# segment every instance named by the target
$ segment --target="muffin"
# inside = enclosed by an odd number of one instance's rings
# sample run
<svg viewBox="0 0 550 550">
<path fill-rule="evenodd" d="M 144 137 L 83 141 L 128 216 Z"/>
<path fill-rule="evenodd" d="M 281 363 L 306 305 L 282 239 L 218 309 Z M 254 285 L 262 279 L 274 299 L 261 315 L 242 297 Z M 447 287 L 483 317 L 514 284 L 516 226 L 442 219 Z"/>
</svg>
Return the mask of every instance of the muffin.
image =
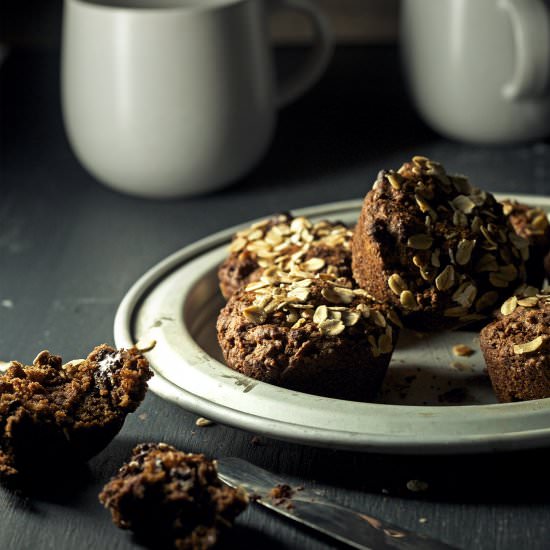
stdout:
<svg viewBox="0 0 550 550">
<path fill-rule="evenodd" d="M 164 443 L 153 444 L 140 444 L 134 448 L 130 460 L 122 466 L 116 476 L 107 483 L 99 496 L 100 500 L 111 513 L 113 521 L 118 527 L 131 530 L 143 538 L 155 542 L 155 547 L 170 546 L 179 549 L 209 549 L 217 543 L 223 530 L 231 526 L 234 520 L 247 506 L 248 498 L 244 490 L 231 488 L 222 484 L 218 478 L 215 463 L 206 459 L 202 454 L 184 453 Z"/>
<path fill-rule="evenodd" d="M 223 295 L 227 300 L 238 288 L 258 279 L 265 268 L 275 266 L 287 272 L 294 267 L 314 273 L 326 272 L 345 277 L 351 277 L 351 242 L 352 232 L 344 223 L 323 221 L 313 223 L 305 217 L 293 217 L 288 214 L 281 214 L 257 223 L 235 235 L 229 248 L 230 254 L 220 267 L 218 273 L 220 288 Z"/>
<path fill-rule="evenodd" d="M 362 289 L 354 288 L 352 281 L 327 274 L 313 275 L 298 271 L 287 273 L 271 268 L 266 270 L 259 280 L 234 293 L 220 313 L 217 323 L 218 340 L 227 365 L 231 368 L 254 379 L 299 391 L 336 398 L 361 401 L 371 400 L 376 396 L 385 374 L 397 339 L 400 321 L 391 308 L 377 302 Z"/>
<path fill-rule="evenodd" d="M 15 475 L 32 469 L 39 457 L 41 464 L 63 464 L 75 461 L 84 461 L 101 451 L 120 430 L 127 414 L 134 411 L 144 398 L 147 387 L 147 381 L 152 375 L 147 359 L 135 348 L 117 350 L 105 344 L 95 348 L 85 360 L 72 361 L 62 366 L 62 358 L 43 350 L 29 367 L 13 360 L 5 373 L 0 376 L 0 480 L 7 482 L 16 479 Z"/>
<path fill-rule="evenodd" d="M 511 402 L 546 398 L 550 397 L 550 293 L 539 294 L 522 298 L 513 296 L 504 302 L 501 308 L 502 317 L 487 326 L 480 333 L 480 346 L 484 356 L 490 378 L 498 400 L 502 402 Z"/>
<path fill-rule="evenodd" d="M 527 205 L 519 203 L 516 201 L 506 200 L 502 202 L 504 215 L 507 216 L 516 234 L 528 240 L 530 253 L 529 258 L 526 263 L 526 274 L 528 283 L 540 288 L 548 270 L 545 270 L 545 258 L 550 252 L 550 225 L 546 214 L 541 208 L 532 208 Z"/>
<path fill-rule="evenodd" d="M 525 278 L 525 262 L 529 255 L 528 242 L 514 232 L 493 196 L 472 186 L 466 177 L 448 175 L 440 163 L 418 156 L 397 170 L 381 171 L 372 189 L 366 195 L 352 241 L 352 263 L 353 275 L 359 285 L 378 300 L 400 309 L 405 326 L 426 331 L 454 328 L 484 318 L 495 304 L 501 303 Z"/>
</svg>

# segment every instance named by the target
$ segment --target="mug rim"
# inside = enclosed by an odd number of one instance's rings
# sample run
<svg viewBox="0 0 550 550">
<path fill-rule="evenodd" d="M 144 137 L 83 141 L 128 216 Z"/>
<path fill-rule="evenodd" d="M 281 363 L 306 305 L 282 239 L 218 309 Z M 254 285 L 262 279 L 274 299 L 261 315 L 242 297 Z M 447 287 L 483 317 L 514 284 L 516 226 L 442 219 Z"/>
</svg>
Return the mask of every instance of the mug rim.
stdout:
<svg viewBox="0 0 550 550">
<path fill-rule="evenodd" d="M 108 12 L 145 13 L 162 13 L 173 12 L 184 13 L 201 12 L 228 7 L 234 5 L 245 2 L 247 0 L 128 0 L 119 6 L 117 0 L 64 0 L 68 4 L 73 4 Z"/>
</svg>

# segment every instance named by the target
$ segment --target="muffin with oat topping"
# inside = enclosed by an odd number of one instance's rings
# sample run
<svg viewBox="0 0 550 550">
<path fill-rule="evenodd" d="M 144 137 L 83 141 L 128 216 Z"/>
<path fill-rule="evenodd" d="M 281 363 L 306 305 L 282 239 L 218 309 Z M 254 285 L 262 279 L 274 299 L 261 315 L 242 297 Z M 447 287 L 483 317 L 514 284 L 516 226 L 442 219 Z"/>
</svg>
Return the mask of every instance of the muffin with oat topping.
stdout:
<svg viewBox="0 0 550 550">
<path fill-rule="evenodd" d="M 248 501 L 247 493 L 240 488 L 234 489 L 221 483 L 218 477 L 215 463 L 207 459 L 201 454 L 186 453 L 164 443 L 136 445 L 129 461 L 122 466 L 116 476 L 107 483 L 99 496 L 100 500 L 111 513 L 113 521 L 118 527 L 131 530 L 153 544 L 153 547 L 171 547 L 179 549 L 208 549 L 217 544 L 224 530 L 231 526 L 235 518 L 246 508 Z"/>
<path fill-rule="evenodd" d="M 352 232 L 344 223 L 324 221 L 312 222 L 305 217 L 293 217 L 289 214 L 280 214 L 256 223 L 235 235 L 229 248 L 230 254 L 220 267 L 218 273 L 221 292 L 227 300 L 238 288 L 258 279 L 265 268 L 275 266 L 286 271 L 294 267 L 314 273 L 328 272 L 340 277 L 351 277 L 351 242 Z"/>
<path fill-rule="evenodd" d="M 480 344 L 495 393 L 500 402 L 509 402 L 549 398 L 550 394 L 550 293 L 546 292 L 526 297 L 512 296 L 501 305 L 501 318 L 488 325 L 481 331 Z"/>
<path fill-rule="evenodd" d="M 548 254 L 548 262 L 550 262 L 550 224 L 546 214 L 541 208 L 534 208 L 516 201 L 506 200 L 501 202 L 503 209 L 504 215 L 507 216 L 516 234 L 528 240 L 530 253 L 529 258 L 526 264 L 527 282 L 537 287 L 541 286 L 545 277 L 546 273 L 550 274 L 550 266 L 545 270 L 545 258 Z"/>
<path fill-rule="evenodd" d="M 379 301 L 388 302 L 401 310 L 404 324 L 418 330 L 434 330 L 454 328 L 483 318 L 525 279 L 525 262 L 529 255 L 528 242 L 514 232 L 493 196 L 471 185 L 466 177 L 447 174 L 442 165 L 423 157 L 417 156 L 397 170 L 381 171 L 372 189 L 366 195 L 352 241 L 352 267 L 355 280 Z"/>
<path fill-rule="evenodd" d="M 227 365 L 236 371 L 261 381 L 308 393 L 358 401 L 372 400 L 378 392 L 391 358 L 397 338 L 400 320 L 392 309 L 372 299 L 365 290 L 355 288 L 351 280 L 322 273 L 314 276 L 309 273 L 294 270 L 288 273 L 269 267 L 259 279 L 234 293 L 220 313 L 217 323 L 218 339 Z"/>
<path fill-rule="evenodd" d="M 66 463 L 76 460 L 86 460 L 101 451 L 120 430 L 127 414 L 134 411 L 143 400 L 147 387 L 147 381 L 152 375 L 148 361 L 137 348 L 117 350 L 106 345 L 102 345 L 95 348 L 85 360 L 72 361 L 62 366 L 62 358 L 43 350 L 36 358 L 31 366 L 25 366 L 14 360 L 5 373 L 0 376 L 0 480 L 5 481 L 15 480 L 17 474 L 33 467 L 38 459 L 43 463 Z"/>
</svg>

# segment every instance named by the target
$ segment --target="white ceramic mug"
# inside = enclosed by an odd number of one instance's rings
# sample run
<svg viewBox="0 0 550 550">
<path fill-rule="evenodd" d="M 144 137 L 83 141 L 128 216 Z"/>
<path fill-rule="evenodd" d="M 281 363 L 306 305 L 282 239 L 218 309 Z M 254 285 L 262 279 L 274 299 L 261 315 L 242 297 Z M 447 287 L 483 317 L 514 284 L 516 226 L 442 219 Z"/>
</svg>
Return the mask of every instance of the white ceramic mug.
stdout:
<svg viewBox="0 0 550 550">
<path fill-rule="evenodd" d="M 293 100 L 315 83 L 325 69 L 332 51 L 332 41 L 325 17 L 307 0 L 190 0 L 65 0 L 62 45 L 62 108 L 68 137 L 79 160 L 99 180 L 117 190 L 131 194 L 159 198 L 194 195 L 217 189 L 241 177 L 259 161 L 271 141 L 277 108 Z M 310 17 L 315 32 L 314 43 L 299 73 L 278 85 L 274 82 L 273 58 L 268 36 L 267 21 L 271 10 L 281 8 L 297 10 Z"/>
<path fill-rule="evenodd" d="M 401 15 L 401 49 L 404 68 L 415 104 L 426 122 L 445 135 L 465 141 L 483 143 L 511 143 L 537 139 L 550 135 L 550 0 L 403 0 Z"/>
</svg>

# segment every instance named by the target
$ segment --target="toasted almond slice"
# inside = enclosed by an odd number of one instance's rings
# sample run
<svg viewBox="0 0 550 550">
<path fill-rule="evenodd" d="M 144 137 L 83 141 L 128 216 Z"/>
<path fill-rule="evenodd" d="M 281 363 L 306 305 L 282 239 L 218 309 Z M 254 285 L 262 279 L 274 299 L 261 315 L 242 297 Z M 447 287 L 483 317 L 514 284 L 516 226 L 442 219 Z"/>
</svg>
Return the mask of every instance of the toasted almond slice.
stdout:
<svg viewBox="0 0 550 550">
<path fill-rule="evenodd" d="M 464 344 L 458 344 L 452 347 L 452 353 L 456 356 L 462 357 L 465 356 L 471 356 L 475 351 L 470 347 Z"/>
<path fill-rule="evenodd" d="M 247 320 L 255 324 L 261 324 L 265 322 L 267 318 L 266 310 L 261 308 L 256 305 L 251 305 L 244 309 L 243 313 Z"/>
<path fill-rule="evenodd" d="M 247 238 L 241 237 L 236 237 L 231 243 L 229 247 L 229 251 L 235 253 L 242 251 L 246 246 L 248 242 Z"/>
<path fill-rule="evenodd" d="M 406 283 L 399 274 L 395 273 L 388 278 L 388 285 L 394 294 L 399 295 L 404 291 L 408 289 L 408 287 Z"/>
<path fill-rule="evenodd" d="M 509 315 L 514 312 L 517 307 L 518 303 L 518 300 L 516 296 L 511 296 L 513 297 L 508 298 L 501 306 L 500 310 L 501 314 L 505 316 Z"/>
<path fill-rule="evenodd" d="M 513 350 L 515 354 L 523 354 L 530 353 L 537 350 L 543 345 L 544 339 L 542 335 L 539 336 L 532 340 L 528 342 L 517 344 L 513 346 Z"/>
<path fill-rule="evenodd" d="M 433 238 L 426 234 L 420 233 L 422 234 L 417 234 L 413 235 L 408 239 L 407 244 L 408 247 L 420 250 L 427 250 L 432 246 L 433 242 Z"/>
<path fill-rule="evenodd" d="M 455 281 L 455 273 L 454 269 L 452 265 L 447 265 L 444 269 L 435 279 L 435 284 L 437 289 L 443 292 L 449 289 L 454 285 Z"/>
<path fill-rule="evenodd" d="M 538 302 L 538 298 L 535 296 L 531 297 L 529 297 L 523 298 L 517 301 L 517 304 L 524 307 L 528 307 L 528 308 L 537 306 Z"/>
</svg>

